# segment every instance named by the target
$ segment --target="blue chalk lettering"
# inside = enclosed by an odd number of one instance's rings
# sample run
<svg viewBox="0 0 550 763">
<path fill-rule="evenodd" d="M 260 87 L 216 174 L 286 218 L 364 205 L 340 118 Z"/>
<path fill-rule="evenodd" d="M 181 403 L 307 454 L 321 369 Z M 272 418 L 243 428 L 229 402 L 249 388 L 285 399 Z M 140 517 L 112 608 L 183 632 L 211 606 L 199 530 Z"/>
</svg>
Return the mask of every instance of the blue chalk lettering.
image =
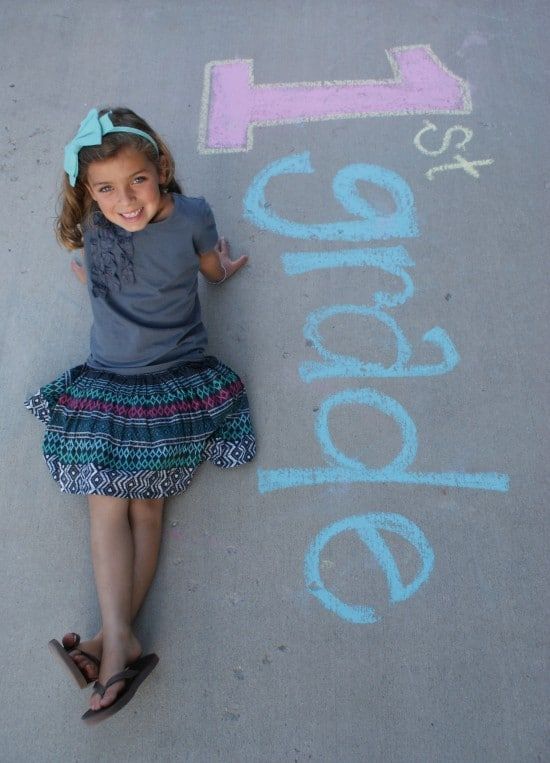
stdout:
<svg viewBox="0 0 550 763">
<path fill-rule="evenodd" d="M 353 516 L 337 522 L 323 529 L 317 536 L 305 555 L 304 572 L 307 588 L 326 608 L 345 620 L 359 624 L 373 623 L 379 620 L 374 609 L 368 606 L 352 605 L 344 602 L 327 589 L 322 579 L 320 568 L 321 553 L 329 541 L 343 532 L 355 531 L 377 560 L 387 579 L 390 603 L 402 602 L 411 597 L 430 576 L 434 561 L 434 552 L 420 528 L 402 515 L 391 513 L 372 513 L 361 516 Z M 404 584 L 394 557 L 387 544 L 380 534 L 380 530 L 389 531 L 400 535 L 413 546 L 418 553 L 422 564 L 420 572 L 410 583 Z"/>
<path fill-rule="evenodd" d="M 402 366 L 409 360 L 411 352 L 407 341 L 403 333 L 394 319 L 381 310 L 360 305 L 334 305 L 311 312 L 307 317 L 303 332 L 305 338 L 328 363 L 305 362 L 301 364 L 299 372 L 303 381 L 310 382 L 316 379 L 340 376 L 345 377 L 369 377 L 398 375 L 392 372 L 398 366 Z M 391 368 L 387 369 L 379 363 L 366 363 L 355 357 L 332 352 L 325 348 L 319 329 L 320 324 L 329 318 L 339 314 L 372 317 L 388 327 L 395 334 L 397 358 L 396 363 Z M 355 335 L 360 336 L 359 332 Z"/>
<path fill-rule="evenodd" d="M 405 303 L 414 293 L 414 287 L 411 277 L 403 268 L 414 267 L 414 262 L 409 256 L 406 249 L 400 245 L 396 247 L 336 250 L 338 251 L 286 253 L 282 255 L 283 268 L 287 275 L 299 275 L 319 269 L 342 267 L 358 267 L 363 266 L 374 267 L 401 278 L 404 284 L 404 290 L 398 293 L 375 292 L 374 297 L 374 305 L 379 306 L 394 307 Z"/>
<path fill-rule="evenodd" d="M 326 363 L 308 362 L 302 363 L 299 370 L 302 380 L 308 383 L 316 379 L 332 377 L 407 377 L 436 375 L 446 373 L 453 369 L 459 361 L 459 356 L 452 342 L 444 330 L 437 327 L 433 328 L 424 335 L 423 340 L 439 346 L 443 355 L 443 361 L 437 364 L 408 366 L 412 351 L 407 339 L 395 320 L 378 307 L 372 308 L 361 305 L 334 305 L 311 312 L 307 317 L 303 332 L 306 339 L 327 362 Z M 347 356 L 331 352 L 325 348 L 319 329 L 320 324 L 329 318 L 339 314 L 356 315 L 374 318 L 389 328 L 394 334 L 396 341 L 396 361 L 389 367 L 385 367 L 378 363 L 366 363 L 353 356 Z"/>
<path fill-rule="evenodd" d="M 509 489 L 509 475 L 491 472 L 471 473 L 453 472 L 419 473 L 408 470 L 416 457 L 418 444 L 415 424 L 404 408 L 397 401 L 370 388 L 340 391 L 326 399 L 318 412 L 315 429 L 317 437 L 331 465 L 323 468 L 258 470 L 258 488 L 261 493 L 294 487 L 332 483 L 376 483 L 419 484 L 489 490 L 505 492 Z M 402 448 L 399 454 L 383 468 L 371 469 L 355 459 L 351 459 L 336 448 L 330 436 L 328 416 L 334 406 L 360 404 L 372 407 L 393 418 L 401 430 Z"/>
<path fill-rule="evenodd" d="M 376 267 L 401 278 L 404 284 L 404 291 L 397 293 L 375 292 L 374 297 L 374 307 L 351 305 L 336 305 L 310 313 L 304 327 L 304 336 L 328 363 L 304 362 L 300 367 L 300 377 L 308 383 L 316 379 L 339 376 L 344 377 L 406 377 L 440 375 L 450 371 L 459 363 L 459 355 L 447 333 L 439 327 L 434 327 L 424 334 L 423 340 L 439 347 L 444 359 L 436 364 L 407 366 L 413 351 L 395 320 L 388 316 L 380 307 L 393 307 L 405 303 L 414 293 L 414 286 L 411 278 L 404 268 L 414 266 L 414 262 L 402 246 L 373 249 L 343 250 L 328 252 L 313 252 L 287 253 L 282 256 L 283 266 L 287 274 L 296 275 L 324 268 L 358 266 Z M 330 316 L 346 313 L 373 317 L 388 326 L 396 337 L 397 349 L 396 362 L 388 368 L 376 363 L 365 363 L 356 358 L 328 351 L 324 346 L 319 330 L 319 325 Z"/>
<path fill-rule="evenodd" d="M 344 390 L 334 394 L 325 400 L 320 407 L 316 422 L 315 431 L 318 439 L 326 455 L 336 464 L 362 473 L 365 469 L 372 474 L 392 474 L 403 471 L 415 460 L 417 449 L 417 441 L 416 428 L 412 419 L 398 402 L 392 398 L 369 388 Z M 402 449 L 390 463 L 382 470 L 370 470 L 360 462 L 350 458 L 337 449 L 331 439 L 329 424 L 329 415 L 335 407 L 349 404 L 362 404 L 376 409 L 394 419 L 401 429 L 402 443 Z"/>
<path fill-rule="evenodd" d="M 279 158 L 258 173 L 246 191 L 243 202 L 244 216 L 259 228 L 266 229 L 278 234 L 300 239 L 312 239 L 336 241 L 358 241 L 381 240 L 397 237 L 401 238 L 418 236 L 418 228 L 413 194 L 409 186 L 398 174 L 377 165 L 361 164 L 350 165 L 340 170 L 333 179 L 333 192 L 335 197 L 349 213 L 362 218 L 361 220 L 345 220 L 333 223 L 311 224 L 301 224 L 279 216 L 272 210 L 265 197 L 265 189 L 271 178 L 284 174 L 312 174 L 314 171 L 310 161 L 310 152 Z M 389 214 L 381 213 L 359 195 L 357 189 L 357 181 L 367 182 L 378 186 L 390 193 L 396 206 L 395 211 Z"/>
</svg>

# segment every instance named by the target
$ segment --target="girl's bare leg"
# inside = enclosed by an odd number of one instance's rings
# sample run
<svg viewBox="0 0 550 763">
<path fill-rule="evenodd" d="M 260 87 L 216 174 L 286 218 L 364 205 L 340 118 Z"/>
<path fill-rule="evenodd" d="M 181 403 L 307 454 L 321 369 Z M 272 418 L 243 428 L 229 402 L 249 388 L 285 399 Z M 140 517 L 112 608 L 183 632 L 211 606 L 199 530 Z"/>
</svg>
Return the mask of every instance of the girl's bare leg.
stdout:
<svg viewBox="0 0 550 763">
<path fill-rule="evenodd" d="M 126 664 L 136 659 L 141 652 L 141 647 L 131 628 L 134 557 L 134 546 L 129 518 L 129 500 L 94 495 L 89 497 L 91 550 L 97 592 L 102 619 L 103 643 L 99 680 L 103 685 L 114 674 L 123 670 Z M 108 688 L 103 697 L 93 693 L 90 702 L 90 707 L 95 710 L 112 703 L 125 684 L 121 681 Z"/>
<path fill-rule="evenodd" d="M 162 524 L 164 499 L 131 499 L 129 507 L 129 521 L 132 534 L 134 549 L 134 558 L 132 584 L 131 620 L 133 621 L 142 605 L 154 577 L 156 569 L 162 534 Z M 102 654 L 103 636 L 101 629 L 93 638 L 78 645 L 84 650 L 100 659 Z M 97 676 L 97 667 L 77 650 L 71 655 L 76 664 L 84 671 L 90 680 Z"/>
<path fill-rule="evenodd" d="M 131 499 L 129 513 L 134 545 L 133 591 L 132 602 L 132 621 L 139 611 L 154 578 L 156 571 L 162 536 L 164 498 L 159 499 Z"/>
</svg>

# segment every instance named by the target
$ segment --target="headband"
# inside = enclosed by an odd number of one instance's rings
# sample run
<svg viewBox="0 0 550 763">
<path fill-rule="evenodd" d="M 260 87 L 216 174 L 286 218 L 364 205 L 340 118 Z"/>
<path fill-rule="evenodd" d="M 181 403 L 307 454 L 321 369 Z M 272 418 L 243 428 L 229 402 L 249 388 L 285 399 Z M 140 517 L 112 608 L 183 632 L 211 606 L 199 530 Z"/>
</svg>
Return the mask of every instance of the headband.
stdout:
<svg viewBox="0 0 550 763">
<path fill-rule="evenodd" d="M 64 168 L 69 178 L 70 185 L 74 188 L 79 171 L 78 162 L 78 154 L 81 149 L 88 146 L 100 145 L 105 134 L 117 132 L 126 132 L 138 135 L 148 140 L 154 147 L 158 156 L 159 152 L 157 143 L 149 134 L 139 129 L 128 126 L 114 126 L 111 120 L 109 112 L 99 118 L 97 109 L 92 109 L 81 123 L 76 135 L 64 148 Z"/>
</svg>

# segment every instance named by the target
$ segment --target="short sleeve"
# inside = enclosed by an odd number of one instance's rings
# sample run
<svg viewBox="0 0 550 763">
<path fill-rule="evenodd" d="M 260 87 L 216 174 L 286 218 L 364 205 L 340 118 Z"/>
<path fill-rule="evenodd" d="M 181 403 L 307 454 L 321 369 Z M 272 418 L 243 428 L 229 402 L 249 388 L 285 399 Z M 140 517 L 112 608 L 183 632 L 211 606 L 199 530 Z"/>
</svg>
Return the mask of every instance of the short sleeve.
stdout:
<svg viewBox="0 0 550 763">
<path fill-rule="evenodd" d="M 200 255 L 213 249 L 219 238 L 214 217 L 211 208 L 204 198 L 198 198 L 198 204 L 197 219 L 193 236 L 193 242 L 196 253 Z"/>
</svg>

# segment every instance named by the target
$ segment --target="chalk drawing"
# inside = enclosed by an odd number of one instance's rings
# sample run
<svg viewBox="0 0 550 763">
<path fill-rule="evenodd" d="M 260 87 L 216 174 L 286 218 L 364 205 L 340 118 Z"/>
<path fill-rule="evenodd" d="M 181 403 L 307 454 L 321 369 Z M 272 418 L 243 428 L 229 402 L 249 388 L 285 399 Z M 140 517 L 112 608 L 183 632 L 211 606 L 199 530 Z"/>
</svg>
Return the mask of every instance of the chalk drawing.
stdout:
<svg viewBox="0 0 550 763">
<path fill-rule="evenodd" d="M 412 348 L 396 321 L 382 309 L 402 304 L 414 294 L 414 284 L 404 269 L 415 265 L 403 247 L 288 253 L 282 256 L 283 266 L 287 275 L 298 275 L 318 269 L 337 267 L 377 267 L 402 279 L 405 288 L 396 294 L 376 292 L 373 305 L 334 305 L 314 311 L 307 316 L 303 335 L 326 363 L 305 362 L 300 367 L 301 378 L 306 382 L 329 377 L 399 377 L 428 376 L 447 373 L 459 363 L 459 355 L 448 334 L 441 327 L 434 327 L 423 335 L 423 341 L 435 345 L 442 353 L 442 361 L 429 365 L 410 365 Z M 417 445 L 416 427 L 410 416 L 398 402 L 369 388 L 337 393 L 323 402 L 317 418 L 316 435 L 332 465 L 323 468 L 258 470 L 258 487 L 261 493 L 287 488 L 328 483 L 373 482 L 431 485 L 502 491 L 508 490 L 508 475 L 491 472 L 435 472 L 421 473 L 408 470 L 416 457 Z M 360 221 L 343 221 L 336 223 L 302 224 L 282 218 L 272 210 L 265 197 L 265 188 L 271 179 L 284 174 L 313 173 L 309 152 L 276 160 L 260 171 L 252 181 L 243 200 L 244 215 L 255 225 L 279 234 L 300 239 L 368 241 L 373 239 L 418 236 L 418 230 L 413 194 L 407 183 L 396 173 L 376 165 L 356 164 L 346 166 L 334 176 L 333 194 L 348 213 L 362 217 Z M 402 430 L 403 448 L 398 457 L 381 469 L 373 469 L 348 458 L 334 447 L 329 433 L 328 414 L 333 407 L 352 403 L 368 405 L 393 418 Z M 328 317 L 343 314 L 374 318 L 391 330 L 396 340 L 396 360 L 390 367 L 331 352 L 324 345 L 319 327 Z M 391 194 L 396 208 L 391 214 L 381 214 L 357 193 L 357 180 L 374 183 Z"/>
<path fill-rule="evenodd" d="M 418 232 L 413 194 L 407 183 L 396 173 L 379 166 L 367 164 L 352 164 L 341 169 L 333 178 L 333 194 L 347 212 L 363 219 L 359 220 L 344 220 L 339 222 L 314 224 L 302 224 L 281 217 L 273 211 L 265 196 L 265 188 L 272 178 L 285 174 L 314 174 L 309 152 L 280 158 L 268 165 L 255 176 L 246 192 L 243 202 L 244 216 L 259 228 L 266 229 L 278 234 L 300 239 L 311 239 L 337 241 L 358 241 L 381 240 L 397 237 L 416 237 Z M 392 196 L 396 209 L 390 214 L 381 213 L 359 195 L 356 184 L 359 180 L 377 185 Z"/>
<path fill-rule="evenodd" d="M 315 425 L 316 436 L 331 465 L 326 467 L 299 469 L 295 468 L 258 470 L 258 489 L 262 493 L 283 489 L 332 483 L 380 483 L 417 484 L 500 491 L 508 491 L 509 480 L 507 475 L 491 472 L 472 473 L 456 472 L 433 472 L 425 473 L 408 471 L 415 459 L 418 447 L 416 426 L 404 407 L 394 399 L 369 388 L 342 390 L 327 398 L 320 406 Z M 338 406 L 352 404 L 366 405 L 375 409 L 394 420 L 401 430 L 402 449 L 392 461 L 381 468 L 372 469 L 346 455 L 337 449 L 331 439 L 328 419 L 331 411 Z"/>
<path fill-rule="evenodd" d="M 288 275 L 298 275 L 321 269 L 341 267 L 374 267 L 401 278 L 405 285 L 404 291 L 397 295 L 378 292 L 374 295 L 375 305 L 392 307 L 406 302 L 414 293 L 414 286 L 409 275 L 404 269 L 415 265 L 405 248 L 401 246 L 379 248 L 351 249 L 311 252 L 304 252 L 286 253 L 281 256 L 284 271 Z"/>
<path fill-rule="evenodd" d="M 240 152 L 252 149 L 255 126 L 389 115 L 451 113 L 469 114 L 472 108 L 468 84 L 448 70 L 426 44 L 388 49 L 386 53 L 394 75 L 391 80 L 280 83 L 255 85 L 252 60 L 211 61 L 205 69 L 199 140 L 200 153 Z M 346 267 L 377 268 L 401 280 L 401 291 L 375 291 L 370 305 L 336 304 L 314 310 L 305 318 L 304 337 L 323 362 L 303 362 L 299 369 L 300 377 L 306 383 L 330 377 L 418 377 L 449 373 L 459 362 L 459 354 L 447 333 L 437 325 L 423 334 L 422 341 L 437 348 L 442 358 L 432 365 L 411 363 L 413 350 L 399 324 L 387 311 L 403 304 L 414 295 L 414 284 L 407 270 L 415 265 L 402 245 L 388 247 L 285 253 L 281 258 L 285 274 L 295 277 L 318 270 Z M 404 407 L 393 398 L 367 387 L 336 392 L 321 403 L 315 424 L 315 434 L 328 463 L 318 468 L 258 469 L 258 489 L 262 493 L 289 488 L 344 483 L 395 483 L 506 491 L 510 488 L 508 475 L 495 472 L 417 472 L 412 469 L 419 448 L 415 423 Z M 404 179 L 390 169 L 371 164 L 351 164 L 338 171 L 332 181 L 332 192 L 351 220 L 300 223 L 277 214 L 265 196 L 270 181 L 284 174 L 314 174 L 309 151 L 275 160 L 259 172 L 251 182 L 243 200 L 244 217 L 259 228 L 294 239 L 361 243 L 419 236 L 413 193 Z M 390 604 L 408 599 L 429 578 L 435 555 L 422 531 L 402 515 L 375 513 L 336 522 L 319 533 L 306 554 L 304 572 L 308 589 L 328 609 L 351 623 L 372 623 L 380 619 L 372 606 L 347 604 L 325 587 L 320 572 L 328 566 L 319 557 L 329 540 L 346 531 L 354 531 L 373 554 L 387 578 Z M 331 411 L 348 405 L 365 405 L 390 418 L 400 428 L 401 450 L 381 468 L 372 468 L 339 450 L 332 440 L 329 422 Z M 374 319 L 391 331 L 395 340 L 395 359 L 390 366 L 330 351 L 324 346 L 321 324 L 337 315 Z M 439 149 L 424 146 L 425 137 L 439 128 L 427 119 L 423 127 L 414 138 L 414 145 L 424 155 L 434 157 L 451 150 L 463 153 L 474 132 L 459 124 L 445 130 Z M 421 570 L 411 583 L 404 584 L 394 557 L 380 531 L 397 533 L 414 547 L 421 559 Z M 478 167 L 492 164 L 494 159 L 469 160 L 457 152 L 452 161 L 426 171 L 427 180 L 446 170 L 461 169 L 474 178 L 480 178 Z M 394 209 L 388 214 L 377 209 L 359 194 L 358 182 L 373 184 L 391 196 Z"/>
<path fill-rule="evenodd" d="M 494 164 L 494 159 L 470 161 L 458 154 L 454 156 L 455 163 L 444 164 L 433 168 L 424 174 L 429 180 L 433 180 L 433 177 L 436 173 L 448 170 L 459 169 L 463 169 L 466 173 L 475 178 L 479 178 L 480 176 L 479 172 L 475 169 L 478 166 L 484 166 Z"/>
<path fill-rule="evenodd" d="M 382 310 L 382 306 L 393 307 L 405 303 L 414 293 L 414 284 L 404 268 L 414 266 L 414 262 L 402 246 L 373 249 L 342 250 L 327 252 L 315 252 L 287 253 L 282 255 L 283 267 L 287 275 L 296 275 L 324 268 L 362 266 L 376 267 L 401 278 L 406 286 L 402 292 L 394 294 L 379 292 L 374 293 L 374 307 L 354 305 L 335 305 L 312 312 L 308 315 L 304 328 L 304 337 L 328 363 L 324 364 L 305 362 L 300 367 L 300 376 L 306 383 L 317 379 L 337 376 L 350 377 L 394 377 L 427 376 L 446 373 L 453 369 L 459 361 L 459 356 L 454 345 L 444 330 L 436 326 L 424 334 L 423 341 L 435 344 L 441 349 L 444 359 L 440 364 L 407 366 L 412 353 L 411 347 L 395 321 Z M 330 352 L 324 346 L 318 327 L 324 320 L 338 314 L 360 315 L 377 319 L 393 331 L 397 344 L 397 355 L 395 363 L 389 369 L 374 363 L 364 363 L 356 358 Z"/>
<path fill-rule="evenodd" d="M 380 619 L 373 608 L 365 605 L 353 605 L 343 601 L 325 587 L 321 574 L 321 555 L 328 542 L 340 534 L 351 531 L 356 533 L 377 560 L 387 579 L 390 604 L 404 601 L 411 597 L 429 577 L 434 564 L 434 553 L 426 537 L 419 527 L 402 515 L 391 513 L 371 513 L 365 515 L 348 517 L 325 528 L 319 533 L 305 555 L 304 572 L 307 588 L 327 609 L 347 621 L 358 624 L 374 623 Z M 381 529 L 401 536 L 415 548 L 421 560 L 421 569 L 413 580 L 407 584 L 403 583 L 396 561 L 390 549 L 380 533 Z"/>
<path fill-rule="evenodd" d="M 439 156 L 450 148 L 451 136 L 453 132 L 458 131 L 464 133 L 464 139 L 454 146 L 455 149 L 463 150 L 466 145 L 473 137 L 473 131 L 460 125 L 456 125 L 446 130 L 441 147 L 439 149 L 429 150 L 422 144 L 421 137 L 427 132 L 437 131 L 438 127 L 428 120 L 424 120 L 424 126 L 414 137 L 413 142 L 417 149 L 425 155 L 432 156 Z M 434 175 L 440 172 L 456 169 L 462 169 L 471 176 L 477 179 L 480 175 L 476 168 L 478 166 L 486 166 L 494 163 L 494 159 L 479 160 L 473 161 L 469 160 L 457 153 L 454 157 L 455 163 L 447 163 L 428 170 L 425 175 L 429 181 L 433 180 Z"/>
<path fill-rule="evenodd" d="M 198 148 L 200 153 L 236 152 L 249 151 L 253 145 L 253 127 L 336 119 L 361 118 L 379 116 L 444 113 L 449 114 L 464 114 L 472 111 L 469 86 L 463 79 L 450 72 L 433 52 L 428 44 L 392 48 L 385 51 L 394 77 L 386 80 L 357 80 L 281 83 L 258 85 L 254 84 L 253 59 L 240 59 L 209 62 L 205 67 Z"/>
<path fill-rule="evenodd" d="M 379 307 L 372 308 L 361 305 L 334 305 L 311 312 L 307 317 L 303 332 L 305 338 L 328 363 L 305 362 L 300 367 L 300 376 L 306 383 L 317 379 L 333 377 L 407 377 L 430 376 L 444 374 L 452 370 L 459 361 L 459 356 L 454 345 L 445 331 L 436 326 L 424 334 L 423 341 L 439 346 L 444 358 L 440 363 L 429 365 L 408 365 L 412 352 L 411 346 L 395 320 Z M 378 363 L 366 363 L 355 357 L 343 355 L 329 351 L 324 346 L 319 327 L 325 320 L 339 314 L 364 316 L 376 319 L 392 331 L 396 340 L 396 361 L 389 367 L 385 367 Z"/>
<path fill-rule="evenodd" d="M 306 252 L 286 253 L 281 256 L 284 272 L 288 275 L 298 275 L 321 269 L 341 267 L 374 267 L 401 278 L 404 284 L 404 288 L 402 292 L 395 294 L 384 292 L 375 292 L 374 297 L 374 305 L 392 307 L 403 304 L 414 294 L 414 287 L 411 277 L 403 268 L 408 267 L 414 267 L 414 262 L 409 256 L 406 249 L 402 246 L 381 248 L 351 249 L 320 252 Z"/>
<path fill-rule="evenodd" d="M 415 136 L 413 140 L 414 144 L 419 151 L 424 154 L 430 156 L 437 156 L 445 152 L 449 148 L 452 134 L 457 131 L 464 133 L 464 139 L 455 145 L 455 149 L 462 150 L 473 137 L 473 131 L 460 125 L 456 125 L 446 130 L 441 147 L 435 150 L 430 150 L 424 147 L 420 138 L 424 133 L 438 130 L 437 126 L 428 120 L 424 120 L 424 127 Z"/>
</svg>

